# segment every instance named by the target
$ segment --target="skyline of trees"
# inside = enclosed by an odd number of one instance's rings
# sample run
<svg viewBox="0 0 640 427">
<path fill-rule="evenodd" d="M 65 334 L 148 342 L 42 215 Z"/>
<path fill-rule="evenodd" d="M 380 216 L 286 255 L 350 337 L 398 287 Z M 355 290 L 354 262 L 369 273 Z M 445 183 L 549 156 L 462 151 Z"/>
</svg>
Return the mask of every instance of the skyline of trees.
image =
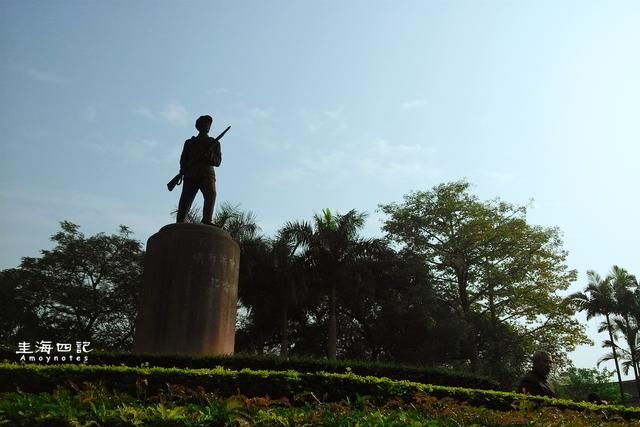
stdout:
<svg viewBox="0 0 640 427">
<path fill-rule="evenodd" d="M 286 221 L 273 238 L 262 235 L 254 215 L 228 203 L 219 205 L 213 223 L 230 232 L 241 248 L 238 327 L 235 347 L 242 352 L 393 361 L 419 365 L 464 369 L 490 376 L 506 385 L 524 371 L 530 354 L 541 347 L 551 351 L 565 368 L 567 352 L 588 341 L 574 314 L 580 308 L 577 299 L 570 304 L 560 294 L 576 279 L 576 272 L 568 268 L 559 230 L 527 224 L 526 209 L 497 199 L 483 202 L 469 192 L 470 184 L 461 180 L 433 187 L 430 191 L 408 193 L 403 202 L 379 206 L 388 217 L 383 226 L 384 239 L 369 239 L 359 235 L 367 214 L 353 210 L 343 214 L 325 209 L 308 220 Z M 118 235 L 84 237 L 76 224 L 61 222 L 62 230 L 51 238 L 58 245 L 40 258 L 24 258 L 20 267 L 0 272 L 0 288 L 7 313 L 0 319 L 3 329 L 2 341 L 6 343 L 22 331 L 30 331 L 29 336 L 53 329 L 69 334 L 81 332 L 107 350 L 129 350 L 136 310 L 143 251 L 140 243 L 130 238 L 130 231 L 122 226 Z M 631 307 L 609 322 L 612 357 L 618 363 L 621 355 L 629 358 L 626 368 L 638 376 L 638 349 L 623 352 L 619 343 L 624 340 L 630 350 L 636 337 L 640 310 L 629 301 L 638 301 L 637 280 L 621 269 L 610 283 L 617 283 L 611 295 Z M 61 313 L 71 297 L 83 302 L 58 320 L 51 312 Z M 72 287 L 64 284 L 83 271 Z"/>
</svg>

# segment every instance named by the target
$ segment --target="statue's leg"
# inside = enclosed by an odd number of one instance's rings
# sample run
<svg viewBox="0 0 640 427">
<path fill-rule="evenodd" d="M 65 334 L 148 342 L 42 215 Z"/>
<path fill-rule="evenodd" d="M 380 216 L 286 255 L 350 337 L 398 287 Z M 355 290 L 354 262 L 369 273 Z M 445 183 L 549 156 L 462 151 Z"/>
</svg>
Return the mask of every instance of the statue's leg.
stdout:
<svg viewBox="0 0 640 427">
<path fill-rule="evenodd" d="M 178 206 L 178 211 L 177 215 L 176 222 L 179 223 L 185 222 L 186 216 L 197 193 L 198 189 L 198 183 L 197 178 L 189 178 L 185 177 L 184 179 L 182 191 Z"/>
<path fill-rule="evenodd" d="M 215 181 L 215 176 L 209 177 L 203 177 L 201 182 L 200 189 L 202 193 L 204 198 L 203 213 L 203 217 L 202 222 L 206 224 L 211 224 L 213 215 L 214 206 L 216 198 Z"/>
</svg>

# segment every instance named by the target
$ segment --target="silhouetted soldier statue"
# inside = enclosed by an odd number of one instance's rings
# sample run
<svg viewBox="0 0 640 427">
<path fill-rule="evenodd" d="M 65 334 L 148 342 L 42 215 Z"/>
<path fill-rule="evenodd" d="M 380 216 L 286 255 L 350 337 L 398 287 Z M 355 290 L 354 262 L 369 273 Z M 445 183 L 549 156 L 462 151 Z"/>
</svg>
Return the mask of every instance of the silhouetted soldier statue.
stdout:
<svg viewBox="0 0 640 427">
<path fill-rule="evenodd" d="M 552 385 L 548 382 L 548 376 L 551 370 L 553 363 L 552 357 L 548 352 L 542 351 L 537 351 L 533 356 L 532 360 L 533 364 L 531 371 L 521 379 L 515 392 L 527 394 L 551 397 L 555 397 L 556 395 Z"/>
<path fill-rule="evenodd" d="M 185 179 L 178 207 L 177 223 L 185 222 L 185 218 L 198 191 L 203 194 L 204 200 L 202 223 L 211 225 L 216 196 L 215 183 L 215 173 L 214 168 L 221 164 L 221 153 L 220 138 L 228 131 L 230 126 L 216 138 L 207 136 L 214 119 L 207 114 L 198 118 L 194 124 L 199 134 L 185 141 L 180 160 L 180 172 L 168 185 L 170 192 L 176 184 L 180 184 L 182 177 Z"/>
</svg>

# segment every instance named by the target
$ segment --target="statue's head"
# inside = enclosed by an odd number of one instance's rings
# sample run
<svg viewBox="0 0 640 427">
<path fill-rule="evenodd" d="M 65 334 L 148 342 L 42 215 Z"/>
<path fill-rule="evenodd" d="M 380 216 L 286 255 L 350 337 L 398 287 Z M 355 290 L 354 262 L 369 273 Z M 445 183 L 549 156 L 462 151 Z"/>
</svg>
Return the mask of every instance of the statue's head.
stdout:
<svg viewBox="0 0 640 427">
<path fill-rule="evenodd" d="M 196 129 L 201 133 L 208 133 L 212 124 L 213 120 L 213 118 L 209 115 L 203 115 L 205 116 L 201 116 L 196 120 L 195 125 Z"/>
<path fill-rule="evenodd" d="M 543 351 L 537 351 L 533 356 L 533 370 L 537 372 L 538 374 L 544 378 L 546 378 L 549 374 L 553 365 L 553 359 L 550 353 Z"/>
</svg>

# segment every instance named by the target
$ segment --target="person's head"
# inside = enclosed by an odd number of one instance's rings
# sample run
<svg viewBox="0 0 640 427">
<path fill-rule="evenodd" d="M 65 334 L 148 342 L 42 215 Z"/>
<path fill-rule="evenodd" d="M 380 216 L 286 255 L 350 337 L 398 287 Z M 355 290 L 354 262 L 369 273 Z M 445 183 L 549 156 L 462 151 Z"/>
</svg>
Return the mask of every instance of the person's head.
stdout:
<svg viewBox="0 0 640 427">
<path fill-rule="evenodd" d="M 538 351 L 534 353 L 532 363 L 533 361 L 533 370 L 540 375 L 545 378 L 549 375 L 550 372 L 553 365 L 553 359 L 550 353 L 543 351 Z"/>
<path fill-rule="evenodd" d="M 588 402 L 598 404 L 602 404 L 605 402 L 600 396 L 600 395 L 594 392 L 592 392 L 588 394 L 587 399 Z"/>
<path fill-rule="evenodd" d="M 205 116 L 201 116 L 196 120 L 195 125 L 196 129 L 201 133 L 208 133 L 211 127 L 213 120 L 212 116 L 207 115 L 203 115 Z"/>
</svg>

